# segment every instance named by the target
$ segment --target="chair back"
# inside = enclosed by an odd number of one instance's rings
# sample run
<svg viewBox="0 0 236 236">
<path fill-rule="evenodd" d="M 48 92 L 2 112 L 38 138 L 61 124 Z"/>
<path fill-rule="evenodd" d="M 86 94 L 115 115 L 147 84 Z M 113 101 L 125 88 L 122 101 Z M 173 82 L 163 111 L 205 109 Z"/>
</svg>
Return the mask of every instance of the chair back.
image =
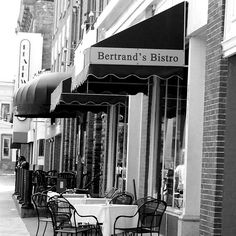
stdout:
<svg viewBox="0 0 236 236">
<path fill-rule="evenodd" d="M 71 225 L 71 218 L 73 214 L 73 209 L 70 203 L 65 199 L 61 197 L 53 197 L 55 198 L 50 198 L 50 199 L 47 204 L 48 207 L 50 212 L 53 226 L 54 232 L 60 228 L 64 226 L 62 225 Z"/>
<path fill-rule="evenodd" d="M 46 194 L 39 192 L 34 194 L 31 197 L 32 201 L 38 217 L 48 216 L 49 213 L 47 205 L 47 194 Z"/>
<path fill-rule="evenodd" d="M 111 199 L 110 204 L 118 204 L 129 205 L 133 204 L 133 200 L 134 200 L 133 194 L 132 194 L 128 192 L 120 192 L 122 193 L 118 193 Z"/>
<path fill-rule="evenodd" d="M 149 229 L 149 232 L 159 232 L 162 219 L 162 218 L 167 206 L 167 203 L 161 200 L 155 199 L 150 199 L 152 200 L 148 200 L 140 206 L 138 210 L 139 214 L 138 227 L 145 229 Z"/>
<path fill-rule="evenodd" d="M 61 179 L 65 179 L 66 181 L 66 188 L 68 189 L 72 189 L 76 187 L 76 174 L 72 172 L 61 172 L 63 173 L 58 173 L 58 178 Z"/>
<path fill-rule="evenodd" d="M 69 229 L 68 234 L 76 234 L 80 232 L 92 232 L 92 230 L 95 230 L 95 236 L 98 235 L 102 235 L 100 230 L 100 226 L 98 221 L 96 217 L 92 215 L 80 215 L 69 201 L 61 195 L 59 196 L 54 196 L 50 198 L 48 203 L 48 207 L 50 211 L 53 225 L 54 233 L 61 228 L 68 229 Z M 80 222 L 77 221 L 78 217 L 94 218 L 93 219 L 95 223 L 96 224 L 90 224 L 88 223 L 84 224 L 82 228 L 79 226 L 81 226 Z M 69 231 L 71 227 L 75 231 Z"/>
<path fill-rule="evenodd" d="M 114 187 L 113 187 L 103 196 L 106 198 L 112 198 L 114 194 L 118 189 Z"/>
<path fill-rule="evenodd" d="M 35 192 L 40 192 L 44 191 L 47 187 L 47 185 L 46 172 L 42 170 L 37 170 L 33 172 L 33 178 L 35 183 L 35 187 L 34 192 L 37 193 Z"/>
<path fill-rule="evenodd" d="M 145 197 L 137 199 L 134 203 L 136 205 L 138 205 L 138 207 L 142 207 L 141 206 L 148 201 L 156 199 L 150 196 L 145 196 Z"/>
<path fill-rule="evenodd" d="M 57 170 L 50 170 L 46 172 L 46 174 L 47 182 L 48 186 L 55 186 L 56 189 L 57 181 Z"/>
<path fill-rule="evenodd" d="M 50 170 L 48 171 L 47 172 L 47 176 L 57 176 L 57 170 Z"/>
</svg>

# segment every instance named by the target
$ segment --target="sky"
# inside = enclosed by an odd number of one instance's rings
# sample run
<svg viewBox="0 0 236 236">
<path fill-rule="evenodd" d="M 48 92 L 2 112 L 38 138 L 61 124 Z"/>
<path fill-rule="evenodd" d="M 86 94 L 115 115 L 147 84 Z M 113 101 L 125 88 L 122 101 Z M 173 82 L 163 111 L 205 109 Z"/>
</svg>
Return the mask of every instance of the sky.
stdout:
<svg viewBox="0 0 236 236">
<path fill-rule="evenodd" d="M 16 64 L 17 58 L 13 56 L 16 54 L 16 50 L 17 50 L 15 41 L 16 39 L 15 29 L 17 25 L 17 21 L 19 14 L 20 8 L 20 4 L 21 0 L 10 0 L 6 1 L 1 1 L 0 14 L 0 33 L 1 31 L 0 38 L 1 51 L 0 56 L 0 81 L 11 81 L 16 78 L 16 73 L 17 75 L 16 68 Z"/>
</svg>

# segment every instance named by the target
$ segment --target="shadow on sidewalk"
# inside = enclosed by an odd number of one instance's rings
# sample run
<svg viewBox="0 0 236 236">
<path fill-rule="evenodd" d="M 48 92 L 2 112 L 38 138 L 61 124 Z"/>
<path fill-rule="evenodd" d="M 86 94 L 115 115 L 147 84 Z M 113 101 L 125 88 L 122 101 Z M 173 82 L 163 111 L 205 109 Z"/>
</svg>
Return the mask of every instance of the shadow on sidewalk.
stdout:
<svg viewBox="0 0 236 236">
<path fill-rule="evenodd" d="M 22 220 L 24 223 L 26 227 L 30 234 L 30 236 L 34 236 L 36 235 L 37 225 L 37 217 L 30 217 L 28 218 L 22 218 Z M 48 223 L 47 228 L 45 232 L 45 236 L 53 236 L 53 231 L 52 224 L 50 223 Z M 39 224 L 41 225 L 40 226 L 38 235 L 43 235 L 43 232 L 45 224 L 44 222 Z"/>
</svg>

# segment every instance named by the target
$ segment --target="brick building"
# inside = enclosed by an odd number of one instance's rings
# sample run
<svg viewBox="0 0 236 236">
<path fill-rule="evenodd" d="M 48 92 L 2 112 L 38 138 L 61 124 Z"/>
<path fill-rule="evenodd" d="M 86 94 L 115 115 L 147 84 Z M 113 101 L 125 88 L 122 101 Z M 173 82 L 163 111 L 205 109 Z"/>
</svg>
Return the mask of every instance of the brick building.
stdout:
<svg viewBox="0 0 236 236">
<path fill-rule="evenodd" d="M 54 11 L 54 1 L 52 0 L 36 1 L 38 0 L 21 0 L 21 8 L 19 16 L 17 28 L 17 32 L 39 33 L 42 34 L 43 38 L 42 69 L 50 69 L 51 65 L 51 51 L 52 35 Z"/>
</svg>

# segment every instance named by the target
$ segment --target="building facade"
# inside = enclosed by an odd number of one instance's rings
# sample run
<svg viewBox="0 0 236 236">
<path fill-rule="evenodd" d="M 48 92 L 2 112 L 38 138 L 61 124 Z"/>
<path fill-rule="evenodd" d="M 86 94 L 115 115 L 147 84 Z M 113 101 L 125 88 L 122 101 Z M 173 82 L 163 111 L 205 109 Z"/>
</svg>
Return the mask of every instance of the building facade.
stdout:
<svg viewBox="0 0 236 236">
<path fill-rule="evenodd" d="M 42 72 L 46 71 L 50 68 L 51 58 L 52 27 L 53 21 L 53 15 L 54 5 L 53 1 L 38 1 L 32 0 L 28 1 L 22 0 L 20 6 L 20 10 L 16 29 L 17 39 L 17 46 L 18 50 L 16 54 L 18 58 L 17 78 L 15 86 L 16 91 L 23 86 L 39 76 Z M 25 156 L 32 166 L 39 166 L 44 164 L 44 153 L 43 156 L 39 152 L 40 146 L 44 145 L 45 133 L 45 119 L 34 119 L 27 117 L 16 117 L 15 115 L 13 122 L 13 148 L 18 149 L 20 154 Z"/>
<path fill-rule="evenodd" d="M 0 130 L 0 138 L 1 142 L 0 144 L 1 154 L 0 169 L 3 171 L 13 171 L 15 166 L 16 155 L 15 151 L 11 151 L 12 133 L 12 115 L 11 117 L 12 111 L 12 107 L 14 88 L 14 82 L 2 81 L 0 83 L 0 99 L 1 109 Z"/>
<path fill-rule="evenodd" d="M 82 180 L 82 173 L 95 177 L 98 173 L 99 190 L 93 190 L 98 196 L 111 187 L 118 187 L 135 194 L 137 198 L 148 195 L 160 198 L 166 201 L 168 205 L 161 227 L 161 235 L 235 235 L 234 217 L 235 213 L 234 201 L 235 197 L 234 183 L 235 151 L 234 139 L 235 129 L 235 47 L 235 4 L 233 0 L 208 0 L 170 1 L 152 0 L 124 1 L 120 0 L 100 1 L 69 1 L 57 0 L 55 4 L 51 67 L 53 72 L 69 72 L 71 79 L 64 81 L 52 92 L 51 103 L 55 105 L 51 112 L 68 112 L 64 118 L 58 116 L 48 120 L 45 151 L 49 163 L 44 162 L 44 168 L 54 168 L 60 171 L 77 171 L 79 184 Z M 171 58 L 175 61 L 183 60 L 181 65 L 160 64 L 152 66 L 145 64 L 148 56 L 151 52 L 151 61 L 165 62 Z M 58 88 L 66 89 L 63 110 L 55 97 Z M 122 104 L 113 103 L 106 98 L 112 94 L 121 99 L 121 92 L 128 99 Z M 106 109 L 98 111 L 87 104 L 93 102 L 98 105 L 99 98 L 106 103 Z M 177 50 L 181 54 L 161 57 L 162 51 L 157 50 Z M 77 101 L 77 106 L 71 107 L 71 101 Z M 176 22 L 180 22 L 180 28 L 175 27 Z M 179 37 L 169 37 L 176 32 Z M 181 48 L 175 44 L 180 39 Z M 65 94 L 60 90 L 59 98 Z M 69 97 L 81 96 L 73 100 Z M 79 99 L 85 99 L 85 105 Z M 138 61 L 139 55 L 142 60 Z"/>
</svg>

